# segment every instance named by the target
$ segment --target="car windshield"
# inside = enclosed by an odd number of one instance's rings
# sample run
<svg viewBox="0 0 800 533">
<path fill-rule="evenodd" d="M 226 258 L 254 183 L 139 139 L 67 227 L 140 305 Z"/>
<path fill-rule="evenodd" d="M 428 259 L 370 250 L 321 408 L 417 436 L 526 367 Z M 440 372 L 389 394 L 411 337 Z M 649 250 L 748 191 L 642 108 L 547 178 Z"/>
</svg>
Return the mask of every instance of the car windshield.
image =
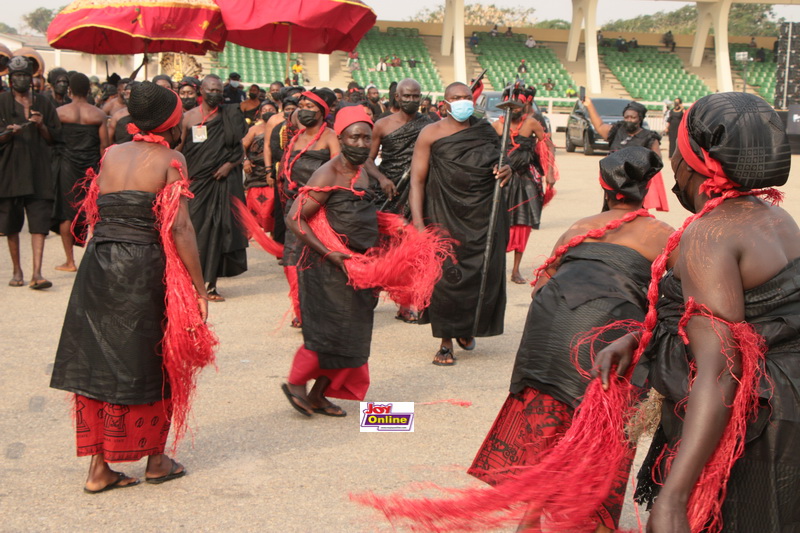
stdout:
<svg viewBox="0 0 800 533">
<path fill-rule="evenodd" d="M 502 102 L 502 94 L 487 96 L 486 101 L 486 106 L 487 114 L 496 115 L 500 115 L 504 112 L 496 107 L 498 104 Z M 540 112 L 537 105 L 535 103 L 533 104 L 534 110 L 533 108 L 534 113 Z"/>
<path fill-rule="evenodd" d="M 629 101 L 628 100 L 606 99 L 597 99 L 592 101 L 596 110 L 600 116 L 622 116 L 624 108 L 628 105 Z"/>
</svg>

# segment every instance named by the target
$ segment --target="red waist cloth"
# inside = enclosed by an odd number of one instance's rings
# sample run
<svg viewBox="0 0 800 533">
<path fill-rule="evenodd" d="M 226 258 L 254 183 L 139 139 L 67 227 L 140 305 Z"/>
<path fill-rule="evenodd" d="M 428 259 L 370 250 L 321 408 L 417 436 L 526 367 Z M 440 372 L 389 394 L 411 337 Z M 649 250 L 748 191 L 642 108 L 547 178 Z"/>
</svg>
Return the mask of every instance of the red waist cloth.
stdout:
<svg viewBox="0 0 800 533">
<path fill-rule="evenodd" d="M 246 191 L 246 206 L 255 217 L 262 229 L 266 232 L 272 232 L 274 228 L 274 218 L 273 213 L 275 197 L 275 192 L 273 187 L 268 186 L 264 187 L 252 187 Z"/>
<path fill-rule="evenodd" d="M 305 385 L 308 381 L 324 376 L 330 379 L 331 383 L 324 393 L 325 396 L 340 399 L 361 401 L 365 398 L 370 382 L 368 363 L 356 368 L 322 369 L 319 364 L 319 359 L 316 352 L 301 346 L 296 353 L 291 368 L 288 382 L 293 385 Z"/>
<path fill-rule="evenodd" d="M 644 199 L 643 206 L 646 209 L 654 209 L 665 212 L 669 211 L 669 207 L 667 199 L 666 192 L 663 180 L 662 173 L 659 172 L 651 178 L 647 193 Z"/>
<path fill-rule="evenodd" d="M 504 473 L 513 472 L 516 467 L 537 464 L 541 453 L 553 447 L 572 424 L 574 410 L 550 396 L 531 388 L 526 388 L 522 393 L 509 395 L 468 471 L 469 474 L 491 485 L 501 482 Z M 611 529 L 617 529 L 622 509 L 629 472 L 635 453 L 633 448 L 627 460 L 621 467 L 616 480 L 608 497 L 594 515 L 597 522 Z"/>
<path fill-rule="evenodd" d="M 516 251 L 514 252 L 524 253 L 532 228 L 531 226 L 517 225 L 512 225 L 509 230 L 509 237 L 506 252 Z"/>
<path fill-rule="evenodd" d="M 77 456 L 89 456 L 102 453 L 105 462 L 121 462 L 138 461 L 141 457 L 163 454 L 171 424 L 172 406 L 170 398 L 152 403 L 137 405 L 119 405 L 88 398 L 75 393 L 75 409 Z"/>
</svg>

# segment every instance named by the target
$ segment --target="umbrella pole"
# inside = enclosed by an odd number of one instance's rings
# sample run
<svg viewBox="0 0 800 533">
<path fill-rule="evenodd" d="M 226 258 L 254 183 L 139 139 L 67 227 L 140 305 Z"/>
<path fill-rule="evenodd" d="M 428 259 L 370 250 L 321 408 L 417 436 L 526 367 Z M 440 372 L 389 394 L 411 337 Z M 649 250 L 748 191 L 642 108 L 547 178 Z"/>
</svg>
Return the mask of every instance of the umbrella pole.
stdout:
<svg viewBox="0 0 800 533">
<path fill-rule="evenodd" d="M 290 81 L 291 80 L 290 73 L 290 62 L 291 46 L 292 30 L 292 26 L 293 25 L 289 24 L 288 42 L 287 46 L 286 63 L 286 79 Z"/>
</svg>

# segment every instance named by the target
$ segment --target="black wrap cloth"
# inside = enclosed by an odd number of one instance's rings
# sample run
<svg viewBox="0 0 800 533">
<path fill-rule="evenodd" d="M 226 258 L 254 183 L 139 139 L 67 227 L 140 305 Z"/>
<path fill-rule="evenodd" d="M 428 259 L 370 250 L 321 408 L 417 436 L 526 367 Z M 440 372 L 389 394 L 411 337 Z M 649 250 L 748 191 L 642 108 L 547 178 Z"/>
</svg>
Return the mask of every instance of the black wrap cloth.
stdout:
<svg viewBox="0 0 800 533">
<path fill-rule="evenodd" d="M 627 146 L 643 146 L 649 149 L 654 141 L 660 141 L 661 137 L 658 133 L 647 129 L 641 128 L 636 134 L 632 136 L 627 133 L 625 126 L 625 121 L 620 121 L 613 124 L 608 136 L 609 144 L 609 150 L 612 152 L 619 150 Z"/>
<path fill-rule="evenodd" d="M 306 185 L 314 172 L 330 159 L 330 153 L 329 149 L 316 150 L 310 149 L 296 160 L 292 168 L 291 178 L 296 184 L 296 188 L 290 188 L 288 180 L 283 180 L 282 189 L 285 200 L 284 212 L 282 218 L 287 217 L 300 188 Z M 299 241 L 293 232 L 287 231 L 284 237 L 284 266 L 296 266 L 304 245 Z M 301 151 L 293 151 L 289 160 L 294 160 Z"/>
<path fill-rule="evenodd" d="M 385 136 L 381 141 L 381 162 L 378 169 L 397 186 L 406 171 L 410 169 L 411 161 L 416 141 L 422 129 L 426 126 L 434 122 L 427 114 L 417 113 L 412 120 Z M 403 210 L 407 203 L 410 180 L 398 189 L 398 194 L 387 206 L 387 211 L 396 212 Z M 386 198 L 378 183 L 372 183 L 377 205 L 383 205 Z"/>
<path fill-rule="evenodd" d="M 61 142 L 56 144 L 54 152 L 53 165 L 53 171 L 55 186 L 54 221 L 59 222 L 73 219 L 76 214 L 75 206 L 83 200 L 83 189 L 74 190 L 76 183 L 83 178 L 90 167 L 97 172 L 100 158 L 100 147 L 99 128 L 105 126 L 64 123 L 62 127 Z"/>
<path fill-rule="evenodd" d="M 264 133 L 253 136 L 253 140 L 247 152 L 247 156 L 251 163 L 251 173 L 245 175 L 245 180 L 244 185 L 246 190 L 253 187 L 267 187 L 267 177 L 264 154 Z"/>
<path fill-rule="evenodd" d="M 377 304 L 377 294 L 372 290 L 355 290 L 349 285 L 347 276 L 343 271 L 306 247 L 303 259 L 298 268 L 300 302 L 303 321 L 303 334 L 305 347 L 318 353 L 320 365 L 322 369 L 355 368 L 366 363 L 369 356 L 373 326 L 374 309 Z M 362 253 L 377 244 L 378 230 L 376 209 L 368 190 L 362 198 L 349 191 L 337 190 L 331 193 L 325 206 L 328 220 L 333 230 L 343 237 L 348 247 L 355 252 Z"/>
<path fill-rule="evenodd" d="M 527 387 L 541 391 L 571 407 L 577 407 L 588 383 L 576 370 L 571 358 L 572 347 L 577 337 L 596 327 L 602 327 L 618 320 L 643 320 L 646 306 L 646 291 L 649 283 L 651 262 L 631 248 L 610 243 L 585 242 L 568 250 L 563 256 L 557 272 L 537 293 L 530 306 L 523 335 L 517 354 L 511 381 L 510 393 L 520 393 Z M 578 358 L 581 366 L 586 371 L 591 370 L 590 346 L 585 344 L 580 347 Z M 626 334 L 628 330 L 614 329 L 604 333 L 600 341 L 611 341 Z"/>
<path fill-rule="evenodd" d="M 513 175 L 503 190 L 507 202 L 508 225 L 528 226 L 538 230 L 541 220 L 544 194 L 541 179 L 534 167 L 535 154 L 534 150 L 537 140 L 535 136 L 529 137 L 517 135 L 513 139 L 517 146 L 510 146 L 507 161 L 513 171 Z"/>
<path fill-rule="evenodd" d="M 424 210 L 426 223 L 443 227 L 459 244 L 455 247 L 456 265 L 449 258 L 443 265 L 443 277 L 435 287 L 429 308 L 422 314 L 421 323 L 431 323 L 434 338 L 470 337 L 473 333 L 481 281 L 481 270 L 488 231 L 495 180 L 493 168 L 499 159 L 499 138 L 488 121 L 471 118 L 469 128 L 438 140 L 432 144 L 429 171 L 426 184 Z M 482 337 L 502 334 L 506 301 L 505 250 L 507 245 L 508 233 L 505 201 L 501 193 L 500 206 L 490 258 L 485 296 L 476 335 Z"/>
<path fill-rule="evenodd" d="M 105 402 L 127 405 L 150 403 L 169 397 L 169 386 L 165 384 L 160 347 L 163 336 L 162 324 L 165 313 L 164 258 L 153 209 L 156 194 L 142 191 L 122 191 L 103 195 L 97 201 L 100 217 L 80 265 L 69 301 L 51 379 L 51 387 L 64 390 Z"/>
</svg>

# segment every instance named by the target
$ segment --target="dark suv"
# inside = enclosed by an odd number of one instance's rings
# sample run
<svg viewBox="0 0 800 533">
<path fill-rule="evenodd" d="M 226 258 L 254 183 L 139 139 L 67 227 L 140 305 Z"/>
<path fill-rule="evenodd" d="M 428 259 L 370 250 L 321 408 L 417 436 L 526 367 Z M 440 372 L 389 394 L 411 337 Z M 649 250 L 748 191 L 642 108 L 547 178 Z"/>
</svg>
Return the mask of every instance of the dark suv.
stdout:
<svg viewBox="0 0 800 533">
<path fill-rule="evenodd" d="M 610 144 L 595 131 L 587 112 L 582 102 L 577 101 L 569 117 L 565 134 L 565 144 L 567 152 L 574 152 L 577 146 L 584 147 L 584 155 L 593 155 L 595 150 L 602 150 L 607 151 Z M 593 98 L 592 102 L 603 122 L 611 124 L 623 120 L 623 110 L 632 100 L 603 98 Z M 643 127 L 648 128 L 646 120 Z"/>
<path fill-rule="evenodd" d="M 475 104 L 474 116 L 478 118 L 486 118 L 489 122 L 493 122 L 499 119 L 503 115 L 503 111 L 496 107 L 502 100 L 502 91 L 484 91 L 478 98 Z M 534 100 L 532 107 L 534 115 L 541 122 L 546 133 L 551 132 L 550 122 L 546 115 L 541 112 L 541 110 Z"/>
</svg>

